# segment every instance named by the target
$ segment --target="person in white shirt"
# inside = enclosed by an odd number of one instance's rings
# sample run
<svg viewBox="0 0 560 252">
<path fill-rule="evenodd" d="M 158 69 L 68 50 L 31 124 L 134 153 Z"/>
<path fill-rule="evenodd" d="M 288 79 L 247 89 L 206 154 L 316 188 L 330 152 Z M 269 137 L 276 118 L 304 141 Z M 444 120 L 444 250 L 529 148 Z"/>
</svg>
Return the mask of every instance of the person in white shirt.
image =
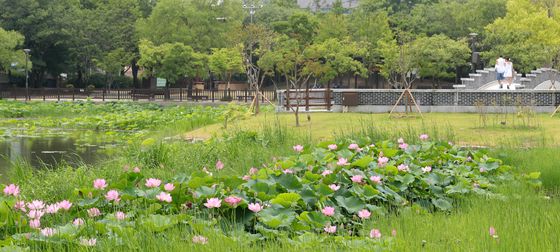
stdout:
<svg viewBox="0 0 560 252">
<path fill-rule="evenodd" d="M 515 72 L 513 68 L 513 64 L 508 56 L 505 61 L 505 67 L 504 76 L 507 87 L 507 89 L 509 89 L 513 88 L 513 76 Z"/>
<path fill-rule="evenodd" d="M 496 73 L 496 78 L 499 84 L 499 88 L 502 89 L 503 85 L 504 78 L 505 68 L 505 60 L 501 55 L 496 61 L 495 69 L 497 74 Z"/>
</svg>

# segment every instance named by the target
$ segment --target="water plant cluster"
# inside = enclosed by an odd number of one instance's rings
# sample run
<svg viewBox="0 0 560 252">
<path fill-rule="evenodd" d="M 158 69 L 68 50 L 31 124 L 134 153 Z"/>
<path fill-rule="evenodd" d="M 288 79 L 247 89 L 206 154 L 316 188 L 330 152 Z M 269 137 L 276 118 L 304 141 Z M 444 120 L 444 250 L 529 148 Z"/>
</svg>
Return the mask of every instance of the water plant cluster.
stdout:
<svg viewBox="0 0 560 252">
<path fill-rule="evenodd" d="M 217 159 L 215 167 L 205 167 L 196 172 L 164 178 L 146 177 L 144 168 L 125 166 L 121 174 L 112 179 L 96 178 L 86 187 L 76 188 L 72 198 L 48 202 L 27 196 L 16 184 L 5 185 L 0 200 L 0 227 L 2 231 L 2 243 L 24 247 L 41 243 L 70 244 L 88 247 L 105 242 L 124 246 L 140 229 L 155 235 L 178 226 L 188 229 L 194 235 L 190 238 L 194 244 L 204 244 L 209 240 L 198 232 L 207 229 L 223 230 L 225 236 L 240 236 L 223 227 L 225 222 L 240 228 L 243 238 L 253 242 L 274 240 L 280 237 L 345 237 L 350 241 L 381 248 L 389 246 L 396 231 L 383 231 L 376 227 L 374 217 L 410 209 L 423 212 L 448 212 L 468 195 L 475 194 L 491 197 L 500 196 L 495 191 L 502 181 L 512 179 L 511 167 L 503 164 L 501 160 L 489 157 L 484 150 L 467 150 L 447 142 L 430 141 L 428 135 L 421 135 L 420 140 L 409 144 L 405 140 L 369 142 L 365 141 L 323 142 L 315 146 L 293 145 L 293 155 L 276 159 L 260 167 L 251 167 L 244 176 L 232 176 L 221 173 L 228 164 Z"/>
<path fill-rule="evenodd" d="M 138 138 L 144 137 L 154 130 L 161 130 L 172 125 L 184 131 L 191 130 L 209 124 L 234 120 L 249 116 L 246 107 L 233 104 L 221 106 L 164 106 L 151 103 L 111 102 L 97 104 L 91 101 L 69 102 L 35 102 L 25 103 L 10 101 L 0 101 L 0 117 L 7 118 L 0 121 L 0 136 L 8 137 L 15 136 L 63 136 L 71 134 L 79 138 L 83 136 L 93 135 L 97 138 L 102 138 L 110 140 L 133 137 Z"/>
</svg>

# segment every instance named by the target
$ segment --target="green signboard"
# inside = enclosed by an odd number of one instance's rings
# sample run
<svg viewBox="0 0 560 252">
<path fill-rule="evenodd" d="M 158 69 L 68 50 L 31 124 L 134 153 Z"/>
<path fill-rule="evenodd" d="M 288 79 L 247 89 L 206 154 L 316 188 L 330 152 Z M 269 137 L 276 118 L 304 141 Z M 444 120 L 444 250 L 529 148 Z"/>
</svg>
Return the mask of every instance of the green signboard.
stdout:
<svg viewBox="0 0 560 252">
<path fill-rule="evenodd" d="M 166 83 L 166 79 L 161 78 L 157 78 L 156 81 L 156 87 L 160 88 L 161 87 L 165 87 Z"/>
</svg>

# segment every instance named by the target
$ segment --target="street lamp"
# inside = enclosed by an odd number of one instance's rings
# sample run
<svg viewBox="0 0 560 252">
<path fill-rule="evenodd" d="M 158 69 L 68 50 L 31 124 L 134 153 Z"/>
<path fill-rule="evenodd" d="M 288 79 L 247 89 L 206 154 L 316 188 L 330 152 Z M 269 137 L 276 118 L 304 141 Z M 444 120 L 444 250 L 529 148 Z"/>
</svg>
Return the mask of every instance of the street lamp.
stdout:
<svg viewBox="0 0 560 252">
<path fill-rule="evenodd" d="M 29 93 L 28 76 L 28 60 L 31 50 L 29 49 L 23 49 L 24 53 L 25 51 L 26 59 L 25 71 L 26 73 L 26 84 L 25 82 L 26 90 L 26 101 L 29 100 L 30 100 Z"/>
<path fill-rule="evenodd" d="M 473 72 L 475 74 L 480 60 L 479 58 L 480 53 L 478 52 L 476 52 L 476 39 L 478 35 L 478 34 L 473 32 L 469 34 L 470 39 L 471 43 L 471 47 L 472 55 L 471 61 Z"/>
</svg>

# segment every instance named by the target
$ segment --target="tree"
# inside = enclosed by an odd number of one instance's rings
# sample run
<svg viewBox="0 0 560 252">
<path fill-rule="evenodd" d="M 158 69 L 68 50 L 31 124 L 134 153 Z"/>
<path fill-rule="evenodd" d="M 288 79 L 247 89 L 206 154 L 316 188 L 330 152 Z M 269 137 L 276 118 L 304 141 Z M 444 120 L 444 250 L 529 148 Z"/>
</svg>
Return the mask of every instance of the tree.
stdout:
<svg viewBox="0 0 560 252">
<path fill-rule="evenodd" d="M 437 86 L 441 78 L 449 78 L 454 76 L 456 67 L 467 65 L 471 52 L 466 41 L 464 40 L 456 41 L 444 35 L 436 35 L 429 37 L 421 37 L 412 42 L 411 48 L 412 46 L 411 56 L 418 68 L 418 75 L 424 77 L 432 77 L 434 86 Z"/>
<path fill-rule="evenodd" d="M 147 75 L 164 78 L 167 80 L 166 86 L 169 87 L 169 83 L 174 83 L 181 78 L 190 77 L 191 79 L 202 74 L 205 63 L 205 58 L 203 54 L 197 53 L 190 46 L 179 43 L 165 43 L 161 45 L 154 45 L 151 41 L 141 40 L 139 48 L 141 57 L 138 63 L 140 66 L 144 67 Z"/>
<path fill-rule="evenodd" d="M 330 81 L 340 74 L 350 72 L 354 74 L 364 76 L 367 70 L 362 63 L 354 58 L 364 52 L 358 44 L 348 40 L 340 41 L 336 39 L 331 39 L 318 43 L 302 45 L 297 39 L 286 36 L 279 37 L 272 50 L 263 55 L 262 59 L 259 61 L 259 65 L 269 73 L 274 69 L 286 77 L 288 89 L 295 89 L 296 93 L 296 107 L 292 109 L 295 114 L 296 122 L 296 126 L 300 127 L 299 116 L 299 108 L 301 104 L 301 92 L 303 88 L 312 76 L 326 82 Z"/>
<path fill-rule="evenodd" d="M 383 10 L 379 10 L 373 6 L 362 3 L 349 15 L 349 33 L 354 41 L 360 42 L 367 51 L 362 60 L 364 64 L 370 73 L 376 73 L 381 66 L 382 62 L 380 47 L 380 41 L 388 41 L 394 36 L 389 24 L 389 20 L 388 13 Z"/>
<path fill-rule="evenodd" d="M 137 30 L 141 39 L 149 40 L 156 45 L 179 42 L 192 47 L 195 51 L 203 53 L 210 53 L 212 48 L 220 48 L 233 46 L 229 33 L 233 31 L 237 31 L 241 24 L 244 12 L 241 7 L 242 5 L 238 0 L 230 1 L 196 0 L 159 0 L 153 10 L 150 16 L 144 19 L 139 20 L 137 26 Z"/>
<path fill-rule="evenodd" d="M 544 5 L 534 4 L 534 0 L 516 0 L 508 2 L 506 16 L 497 20 L 485 28 L 485 37 L 484 44 L 492 49 L 482 54 L 485 59 L 491 64 L 493 64 L 493 60 L 500 55 L 511 57 L 515 68 L 520 71 L 526 73 L 534 69 L 545 66 L 552 66 L 554 60 L 560 52 L 560 22 L 559 17 L 549 16 L 551 12 Z"/>
<path fill-rule="evenodd" d="M 262 56 L 271 50 L 277 34 L 263 25 L 255 24 L 249 24 L 239 33 L 239 37 L 237 39 L 242 46 L 242 61 L 251 89 L 255 90 L 256 96 L 255 94 L 253 105 L 255 115 L 259 113 L 259 102 L 261 94 L 260 90 L 268 73 L 261 67 L 261 63 L 266 65 L 266 59 Z M 274 71 L 272 67 L 270 74 L 274 74 Z"/>
<path fill-rule="evenodd" d="M 242 52 L 243 48 L 242 44 L 232 48 L 213 48 L 212 53 L 208 58 L 208 64 L 211 72 L 221 75 L 222 78 L 227 81 L 227 89 L 229 89 L 230 82 L 233 74 L 240 73 L 244 72 Z"/>
<path fill-rule="evenodd" d="M 105 71 L 107 76 L 107 86 L 110 88 L 113 83 L 114 77 L 116 75 L 120 75 L 123 71 L 124 67 L 128 65 L 136 56 L 135 54 L 126 51 L 122 48 L 118 48 L 107 53 L 99 59 L 95 60 L 96 65 Z"/>
<path fill-rule="evenodd" d="M 397 33 L 399 40 L 395 39 L 391 39 L 380 41 L 379 42 L 381 56 L 383 57 L 383 64 L 380 69 L 381 75 L 387 79 L 390 85 L 394 88 L 409 88 L 416 79 L 417 77 L 417 60 L 414 59 L 411 52 L 414 50 L 413 46 L 412 39 L 402 33 Z"/>
<path fill-rule="evenodd" d="M 24 41 L 24 37 L 17 32 L 13 31 L 7 31 L 1 28 L 0 29 L 0 72 L 5 71 L 9 71 L 9 69 L 14 64 L 20 68 L 25 68 L 25 55 L 23 51 L 19 50 L 22 45 Z"/>
</svg>

